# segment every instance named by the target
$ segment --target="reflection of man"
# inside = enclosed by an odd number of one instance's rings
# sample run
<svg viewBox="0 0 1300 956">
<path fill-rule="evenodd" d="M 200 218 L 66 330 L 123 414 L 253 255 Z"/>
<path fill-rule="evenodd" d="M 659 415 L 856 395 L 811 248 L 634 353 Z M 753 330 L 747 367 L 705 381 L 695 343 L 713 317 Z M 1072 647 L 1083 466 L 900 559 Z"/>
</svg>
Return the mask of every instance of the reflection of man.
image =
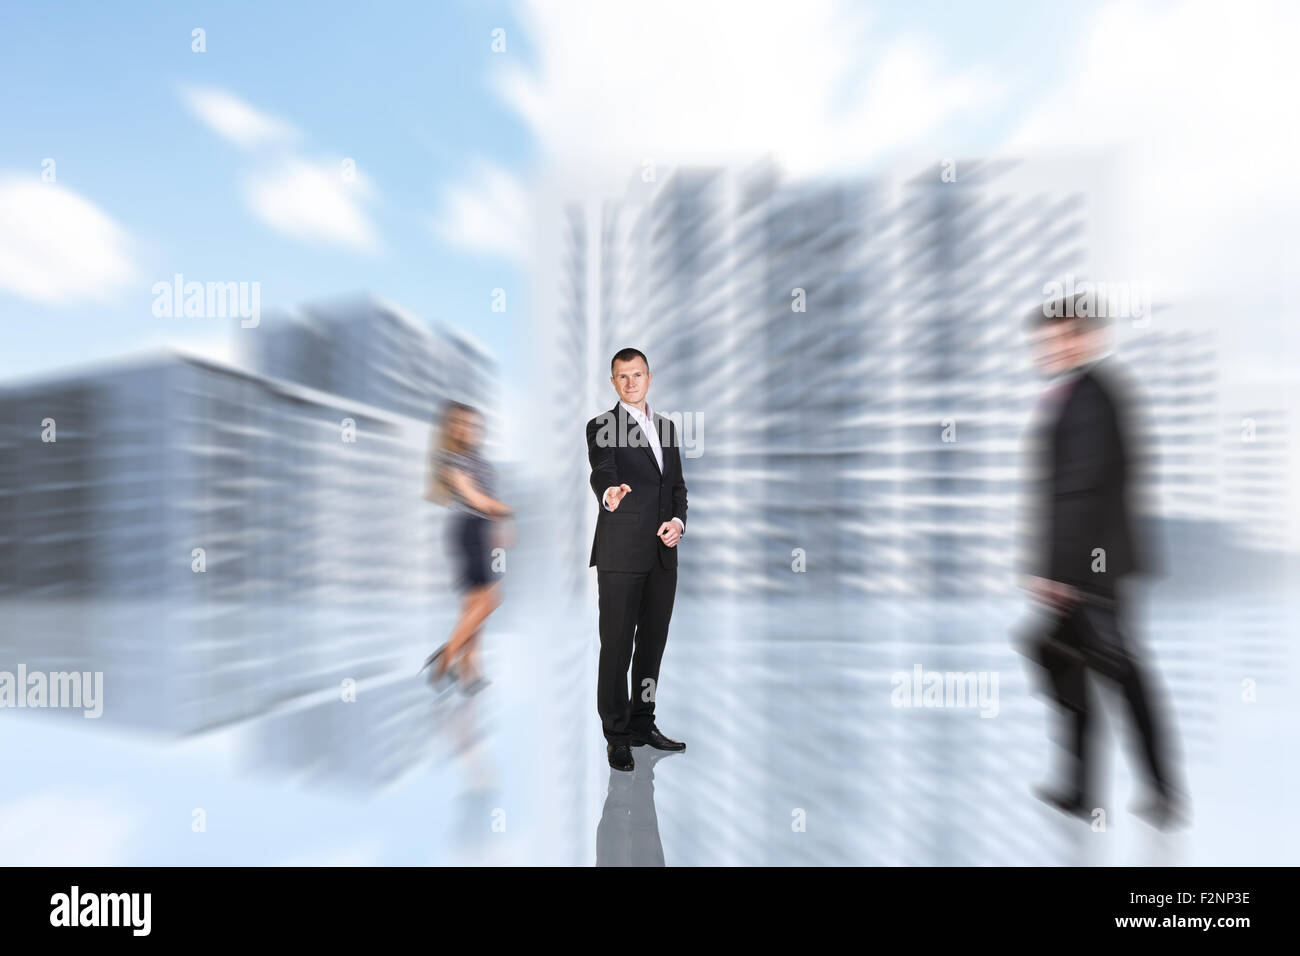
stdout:
<svg viewBox="0 0 1300 956">
<path fill-rule="evenodd" d="M 665 866 L 664 851 L 658 828 L 654 796 L 654 764 L 661 759 L 669 759 L 672 754 L 649 754 L 638 762 L 633 774 L 611 772 L 606 798 L 596 836 L 596 866 L 601 867 L 632 866 Z"/>
<path fill-rule="evenodd" d="M 1125 401 L 1112 361 L 1103 357 L 1109 344 L 1109 327 L 1081 296 L 1046 304 L 1028 317 L 1036 364 L 1051 380 L 1039 406 L 1043 422 L 1044 534 L 1033 577 L 1027 583 L 1032 595 L 1051 612 L 1049 629 L 1035 649 L 1035 656 L 1047 670 L 1053 695 L 1066 712 L 1073 776 L 1062 788 L 1040 790 L 1039 797 L 1062 811 L 1087 818 L 1095 805 L 1091 790 L 1089 740 L 1093 718 L 1089 674 L 1107 678 L 1121 689 L 1141 739 L 1152 797 L 1138 812 L 1161 827 L 1182 814 L 1172 787 L 1158 716 L 1152 706 L 1149 681 L 1135 647 L 1122 628 L 1123 579 L 1141 569 L 1129 504 L 1131 460 Z"/>
<path fill-rule="evenodd" d="M 598 572 L 600 643 L 597 700 L 610 766 L 621 771 L 634 770 L 630 747 L 646 744 L 660 750 L 685 750 L 685 744 L 666 737 L 654 726 L 655 702 L 660 667 L 674 602 L 678 561 L 676 547 L 684 531 L 687 508 L 687 490 L 683 478 L 679 442 L 671 421 L 652 412 L 645 399 L 652 378 L 644 354 L 630 347 L 617 352 L 611 363 L 611 381 L 621 401 L 586 424 L 586 434 L 591 471 L 590 485 L 600 504 L 590 563 Z M 629 663 L 632 669 L 632 693 L 629 699 L 627 679 Z"/>
</svg>

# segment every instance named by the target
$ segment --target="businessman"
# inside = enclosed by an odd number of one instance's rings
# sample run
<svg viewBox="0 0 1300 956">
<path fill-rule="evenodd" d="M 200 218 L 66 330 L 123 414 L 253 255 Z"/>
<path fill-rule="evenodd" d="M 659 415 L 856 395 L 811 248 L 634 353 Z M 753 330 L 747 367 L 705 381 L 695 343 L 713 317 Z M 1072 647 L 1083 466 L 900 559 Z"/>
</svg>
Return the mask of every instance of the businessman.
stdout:
<svg viewBox="0 0 1300 956">
<path fill-rule="evenodd" d="M 1027 588 L 1047 612 L 1047 625 L 1028 652 L 1046 670 L 1050 692 L 1066 714 L 1070 770 L 1063 786 L 1039 789 L 1037 796 L 1061 811 L 1088 819 L 1094 805 L 1090 743 L 1095 717 L 1091 682 L 1098 677 L 1114 684 L 1123 695 L 1139 735 L 1151 794 L 1136 811 L 1158 827 L 1182 822 L 1183 805 L 1173 786 L 1159 714 L 1153 705 L 1151 681 L 1140 654 L 1124 627 L 1127 590 L 1133 574 L 1149 570 L 1150 561 L 1140 555 L 1130 508 L 1132 451 L 1127 401 L 1118 368 L 1107 355 L 1111 333 L 1101 305 L 1082 295 L 1046 303 L 1031 313 L 1026 322 L 1037 366 L 1050 381 L 1038 405 L 1042 455 L 1042 533 Z"/>
<path fill-rule="evenodd" d="M 647 745 L 659 750 L 682 751 L 686 744 L 663 736 L 654 723 L 659 672 L 675 598 L 678 560 L 677 548 L 686 528 L 687 490 L 683 477 L 679 440 L 672 421 L 654 413 L 646 400 L 652 377 L 645 354 L 628 347 L 613 355 L 610 380 L 619 398 L 614 407 L 589 421 L 586 427 L 591 489 L 600 505 L 589 566 L 597 567 L 600 645 L 597 703 L 611 768 L 622 772 L 635 769 L 630 747 Z M 629 664 L 632 672 L 631 695 L 627 683 Z"/>
</svg>

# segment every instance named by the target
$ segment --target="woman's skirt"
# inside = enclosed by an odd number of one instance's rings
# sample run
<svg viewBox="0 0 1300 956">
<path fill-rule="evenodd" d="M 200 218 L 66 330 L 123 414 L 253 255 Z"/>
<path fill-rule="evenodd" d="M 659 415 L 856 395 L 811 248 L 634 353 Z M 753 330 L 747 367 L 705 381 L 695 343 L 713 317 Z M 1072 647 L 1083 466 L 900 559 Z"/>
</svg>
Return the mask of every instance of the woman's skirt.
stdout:
<svg viewBox="0 0 1300 956">
<path fill-rule="evenodd" d="M 449 535 L 454 567 L 456 573 L 455 588 L 463 593 L 473 588 L 493 583 L 495 576 L 492 572 L 489 541 L 490 519 L 475 514 L 461 513 L 450 521 Z"/>
</svg>

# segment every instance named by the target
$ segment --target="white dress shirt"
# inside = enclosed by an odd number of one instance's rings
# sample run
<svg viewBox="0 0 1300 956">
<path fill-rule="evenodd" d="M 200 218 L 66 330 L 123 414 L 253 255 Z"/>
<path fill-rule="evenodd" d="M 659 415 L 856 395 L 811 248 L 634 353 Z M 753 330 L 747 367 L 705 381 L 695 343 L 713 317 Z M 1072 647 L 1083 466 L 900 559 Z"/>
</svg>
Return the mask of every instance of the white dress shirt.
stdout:
<svg viewBox="0 0 1300 956">
<path fill-rule="evenodd" d="M 663 456 L 661 444 L 657 429 L 653 426 L 653 410 L 646 401 L 646 413 L 642 414 L 638 409 L 620 400 L 620 405 L 626 410 L 639 427 L 649 444 L 661 473 L 663 472 Z M 612 510 L 607 503 L 609 491 L 618 486 L 608 487 L 601 501 L 606 510 Z M 671 519 L 679 524 L 679 533 L 684 534 L 684 522 L 679 518 L 675 516 Z"/>
<path fill-rule="evenodd" d="M 620 400 L 620 404 L 624 408 L 638 425 L 648 441 L 661 473 L 663 469 L 663 458 L 660 440 L 657 429 L 653 426 L 653 411 L 646 401 L 646 414 L 642 413 L 634 407 Z"/>
</svg>

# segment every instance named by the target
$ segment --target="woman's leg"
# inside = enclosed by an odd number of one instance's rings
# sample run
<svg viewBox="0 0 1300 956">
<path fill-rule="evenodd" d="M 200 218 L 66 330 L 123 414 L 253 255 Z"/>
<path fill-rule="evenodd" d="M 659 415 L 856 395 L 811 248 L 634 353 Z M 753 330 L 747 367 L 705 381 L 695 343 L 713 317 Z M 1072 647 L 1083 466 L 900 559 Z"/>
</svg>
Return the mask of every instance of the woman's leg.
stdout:
<svg viewBox="0 0 1300 956">
<path fill-rule="evenodd" d="M 461 659 L 464 663 L 461 673 L 462 687 L 469 687 L 479 678 L 481 673 L 477 664 L 482 634 L 482 626 L 470 635 L 465 644 Z M 485 587 L 484 599 L 487 603 L 487 614 L 489 615 L 502 603 L 501 582 L 496 582 Z"/>
<path fill-rule="evenodd" d="M 453 644 L 464 623 L 475 612 L 476 600 L 475 589 L 472 589 L 462 597 L 460 614 L 448 640 L 443 646 L 443 653 L 436 666 L 434 676 L 435 680 L 441 679 L 455 661 L 455 656 L 458 646 Z"/>
<path fill-rule="evenodd" d="M 481 559 L 482 537 L 482 520 L 467 514 L 457 515 L 449 527 L 449 542 L 462 579 L 468 578 L 472 582 Z M 479 626 L 472 621 L 478 616 L 479 591 L 481 587 L 471 583 L 462 597 L 460 614 L 447 641 L 443 646 L 443 653 L 434 674 L 434 680 L 440 680 L 456 662 L 456 656 L 465 640 L 465 630 L 468 625 L 471 632 Z"/>
<path fill-rule="evenodd" d="M 479 677 L 478 660 L 479 641 L 482 633 L 481 627 L 471 635 L 464 645 L 460 658 L 459 672 L 462 686 L 467 688 Z"/>
<path fill-rule="evenodd" d="M 444 664 L 455 659 L 457 655 L 479 629 L 490 614 L 500 603 L 499 591 L 500 587 L 499 583 L 473 587 L 467 595 L 463 614 L 449 637 L 445 659 L 439 663 Z"/>
</svg>

